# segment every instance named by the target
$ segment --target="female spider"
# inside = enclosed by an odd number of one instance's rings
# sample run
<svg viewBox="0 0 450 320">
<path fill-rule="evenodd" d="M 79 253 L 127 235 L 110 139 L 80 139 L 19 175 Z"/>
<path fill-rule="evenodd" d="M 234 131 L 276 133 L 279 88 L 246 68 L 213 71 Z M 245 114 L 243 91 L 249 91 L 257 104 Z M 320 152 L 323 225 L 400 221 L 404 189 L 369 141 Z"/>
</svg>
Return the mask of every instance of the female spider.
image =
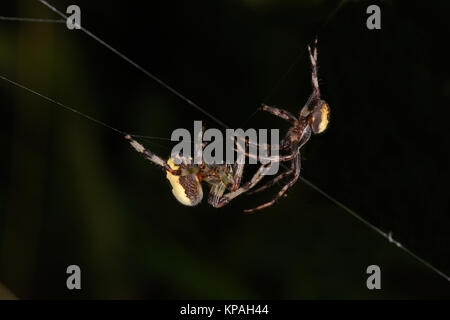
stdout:
<svg viewBox="0 0 450 320">
<path fill-rule="evenodd" d="M 233 199 L 239 195 L 247 191 L 257 184 L 264 177 L 264 171 L 269 165 L 262 165 L 251 179 L 242 186 L 240 186 L 241 178 L 243 174 L 244 164 L 237 164 L 233 166 L 229 164 L 220 165 L 218 164 L 205 164 L 207 163 L 194 164 L 182 155 L 177 156 L 180 161 L 180 165 L 176 165 L 173 157 L 170 157 L 167 162 L 144 147 L 129 135 L 124 136 L 130 143 L 132 147 L 146 158 L 161 167 L 166 173 L 166 177 L 169 181 L 172 187 L 173 194 L 178 201 L 184 205 L 190 206 L 194 206 L 200 203 L 203 197 L 203 192 L 201 182 L 204 181 L 210 185 L 210 190 L 208 198 L 208 202 L 215 208 L 219 208 L 227 204 Z M 225 193 L 226 189 L 230 192 Z"/>
<path fill-rule="evenodd" d="M 301 110 L 298 118 L 293 115 L 288 111 L 263 105 L 261 109 L 281 118 L 289 122 L 292 126 L 278 147 L 279 150 L 288 153 L 275 159 L 271 158 L 271 161 L 290 161 L 290 168 L 256 190 L 248 193 L 251 194 L 259 192 L 273 185 L 280 180 L 293 174 L 291 179 L 278 193 L 272 200 L 257 207 L 252 209 L 244 210 L 246 212 L 250 212 L 262 209 L 272 205 L 285 194 L 288 189 L 295 184 L 299 177 L 301 168 L 301 162 L 300 149 L 310 138 L 312 133 L 317 134 L 322 133 L 327 128 L 329 121 L 330 108 L 326 102 L 321 99 L 318 81 L 317 70 L 317 39 L 315 39 L 313 54 L 309 45 L 308 50 L 312 68 L 312 81 L 313 91 L 303 108 Z M 262 147 L 268 149 L 268 144 Z M 251 157 L 251 155 L 247 154 L 246 155 Z"/>
</svg>

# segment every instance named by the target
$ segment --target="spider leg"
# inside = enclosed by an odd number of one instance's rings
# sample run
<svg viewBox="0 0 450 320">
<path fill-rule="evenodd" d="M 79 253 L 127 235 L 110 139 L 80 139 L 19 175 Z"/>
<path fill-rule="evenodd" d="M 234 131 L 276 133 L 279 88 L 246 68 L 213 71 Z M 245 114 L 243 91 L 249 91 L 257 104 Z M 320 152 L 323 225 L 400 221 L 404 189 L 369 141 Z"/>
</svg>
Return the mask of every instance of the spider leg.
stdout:
<svg viewBox="0 0 450 320">
<path fill-rule="evenodd" d="M 168 171 L 174 175 L 182 175 L 181 170 L 174 170 L 168 165 L 166 161 L 161 158 L 147 149 L 142 145 L 131 137 L 130 135 L 126 135 L 125 137 L 129 142 L 134 149 L 141 154 L 147 159 L 159 166 L 163 168 L 164 170 Z"/>
<path fill-rule="evenodd" d="M 314 42 L 314 50 L 308 45 L 308 51 L 311 64 L 312 67 L 311 78 L 313 89 L 312 93 L 305 104 L 300 113 L 300 119 L 308 117 L 313 110 L 315 104 L 320 98 L 320 93 L 318 77 L 317 56 L 318 56 L 317 51 L 317 37 Z"/>
<path fill-rule="evenodd" d="M 226 194 L 221 197 L 217 202 L 213 204 L 211 203 L 214 207 L 218 208 L 222 207 L 227 204 L 233 199 L 249 190 L 254 187 L 257 183 L 259 183 L 264 176 L 263 172 L 266 168 L 270 167 L 270 163 L 269 165 L 264 165 L 263 163 L 251 179 L 238 189 L 232 192 Z M 210 190 L 213 191 L 213 189 Z"/>
<path fill-rule="evenodd" d="M 213 207 L 217 208 L 221 207 L 219 204 L 220 200 L 221 200 L 223 195 L 226 190 L 226 187 L 224 183 L 220 182 L 212 185 L 209 192 L 208 199 L 208 203 L 212 205 Z"/>
<path fill-rule="evenodd" d="M 273 107 L 268 106 L 264 104 L 261 105 L 260 110 L 262 110 L 271 113 L 276 116 L 281 118 L 289 122 L 293 125 L 296 125 L 298 120 L 297 119 L 296 117 L 289 112 L 285 110 Z"/>
<path fill-rule="evenodd" d="M 279 151 L 284 149 L 288 146 L 282 141 L 281 144 L 271 145 L 267 143 L 263 144 L 257 143 L 245 137 L 242 137 L 238 135 L 237 135 L 230 137 L 233 141 L 238 147 L 234 147 L 233 150 L 243 154 L 248 157 L 255 159 L 258 157 L 245 152 L 245 150 L 249 145 L 258 147 L 260 151 L 270 152 L 275 151 Z M 245 143 L 245 147 L 243 149 L 240 143 L 241 142 Z M 258 158 L 261 159 L 269 159 L 266 157 L 262 157 L 262 156 Z M 270 160 L 272 160 L 276 161 L 275 156 L 274 158 Z M 280 160 L 283 161 L 289 161 L 287 160 Z"/>
<path fill-rule="evenodd" d="M 243 160 L 241 164 L 240 162 L 242 161 L 238 160 L 233 167 L 234 174 L 233 175 L 234 184 L 231 189 L 231 191 L 235 191 L 240 187 L 241 181 L 243 175 L 245 163 Z M 245 152 L 245 147 L 243 150 L 243 146 L 239 143 L 237 143 L 237 148 L 239 149 L 234 149 L 240 153 L 244 154 Z"/>
<path fill-rule="evenodd" d="M 261 156 L 255 155 L 245 152 L 244 154 L 246 157 L 254 159 L 267 161 L 272 162 L 282 162 L 289 161 L 295 158 L 298 152 L 299 151 L 296 151 L 292 153 L 287 155 L 279 156 L 271 156 L 265 157 L 267 156 Z M 234 150 L 239 152 L 239 150 L 235 149 Z"/>
<path fill-rule="evenodd" d="M 231 190 L 234 191 L 236 191 L 240 186 L 243 174 L 245 164 L 235 164 L 234 169 L 233 167 L 234 173 L 234 177 L 233 175 L 234 180 L 234 184 Z"/>
<path fill-rule="evenodd" d="M 197 164 L 201 165 L 203 164 L 203 160 L 202 153 L 207 144 L 206 142 L 202 142 L 203 135 L 205 130 L 205 126 L 203 125 L 201 130 L 198 133 L 194 141 L 194 161 L 195 161 L 199 162 Z M 202 144 L 199 146 L 197 146 L 196 143 L 199 142 Z"/>
<path fill-rule="evenodd" d="M 279 181 L 288 176 L 294 172 L 294 166 L 292 161 L 291 164 L 291 168 L 288 170 L 282 173 L 266 183 L 266 184 L 259 188 L 255 190 L 248 192 L 247 195 L 251 195 L 262 191 L 272 186 L 278 182 Z"/>
<path fill-rule="evenodd" d="M 260 148 L 263 150 L 280 150 L 280 145 L 276 145 L 271 147 L 271 145 L 266 143 L 267 144 L 262 144 L 256 143 L 250 140 L 245 138 L 246 137 L 241 137 L 237 135 L 236 138 L 243 142 L 244 142 L 246 147 L 250 145 L 259 147 Z M 239 151 L 237 150 L 235 149 L 235 151 Z M 232 138 L 234 138 L 233 136 Z"/>
<path fill-rule="evenodd" d="M 230 191 L 235 191 L 239 188 L 241 181 L 244 169 L 245 162 L 241 163 L 236 163 L 233 168 L 234 172 L 234 178 L 235 182 L 233 187 Z M 239 136 L 236 136 L 239 140 L 246 143 L 246 145 L 251 144 L 258 146 L 263 146 L 264 150 L 268 150 L 266 149 L 273 150 L 280 149 L 280 146 L 278 145 L 272 147 L 268 144 L 261 145 Z M 253 155 L 249 155 L 251 154 L 245 152 L 245 148 L 239 143 L 237 143 L 237 149 L 235 146 L 234 150 L 244 155 L 245 156 L 250 157 Z M 286 160 L 279 160 L 282 161 L 288 161 Z M 263 157 L 259 157 L 260 160 Z M 275 162 L 275 158 L 274 156 L 274 160 Z M 256 156 L 253 157 L 256 158 Z"/>
<path fill-rule="evenodd" d="M 254 208 L 244 210 L 244 212 L 248 212 L 247 213 L 263 209 L 272 205 L 279 199 L 283 196 L 288 189 L 295 184 L 296 180 L 297 181 L 300 174 L 301 165 L 300 164 L 300 155 L 298 154 L 296 158 L 293 160 L 295 169 L 293 178 L 285 185 L 271 201 Z"/>
</svg>

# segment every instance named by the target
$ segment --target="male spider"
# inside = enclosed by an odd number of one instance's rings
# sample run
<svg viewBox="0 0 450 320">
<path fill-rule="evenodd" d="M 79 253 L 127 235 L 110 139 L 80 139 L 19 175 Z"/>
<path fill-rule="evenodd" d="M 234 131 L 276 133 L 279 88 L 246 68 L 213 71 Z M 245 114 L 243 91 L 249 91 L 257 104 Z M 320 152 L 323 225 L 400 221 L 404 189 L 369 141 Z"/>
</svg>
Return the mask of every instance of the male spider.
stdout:
<svg viewBox="0 0 450 320">
<path fill-rule="evenodd" d="M 292 124 L 286 135 L 277 148 L 279 150 L 288 153 L 285 155 L 280 155 L 277 159 L 271 161 L 291 161 L 290 169 L 282 173 L 254 191 L 247 193 L 251 194 L 259 192 L 273 185 L 280 180 L 293 174 L 292 179 L 286 184 L 283 187 L 274 198 L 270 201 L 254 208 L 243 211 L 250 212 L 262 209 L 272 205 L 285 194 L 288 189 L 295 184 L 299 177 L 301 168 L 301 161 L 300 148 L 307 142 L 311 136 L 311 132 L 315 134 L 321 133 L 327 128 L 329 120 L 330 109 L 327 103 L 321 99 L 318 81 L 317 70 L 317 39 L 315 39 L 313 54 L 309 45 L 308 50 L 312 68 L 312 82 L 313 90 L 305 105 L 301 110 L 298 119 L 289 112 L 285 110 L 263 105 L 260 109 L 266 111 L 287 121 Z M 269 145 L 265 145 L 264 148 L 268 149 Z M 253 157 L 247 153 L 246 156 Z"/>
<path fill-rule="evenodd" d="M 236 164 L 232 166 L 228 164 L 221 165 L 217 164 L 208 164 L 204 163 L 196 164 L 191 163 L 182 155 L 177 156 L 182 162 L 178 165 L 175 164 L 174 160 L 171 156 L 167 162 L 144 147 L 129 135 L 124 136 L 130 143 L 133 148 L 140 153 L 147 159 L 160 166 L 166 173 L 166 177 L 169 181 L 172 187 L 173 194 L 178 201 L 184 205 L 190 206 L 194 206 L 200 203 L 203 197 L 203 192 L 201 182 L 204 181 L 211 185 L 208 199 L 208 203 L 214 207 L 219 208 L 227 204 L 236 197 L 252 188 L 264 177 L 263 173 L 267 166 L 262 164 L 251 180 L 240 186 L 241 180 L 243 174 L 244 164 Z M 225 193 L 226 189 L 230 192 Z"/>
</svg>

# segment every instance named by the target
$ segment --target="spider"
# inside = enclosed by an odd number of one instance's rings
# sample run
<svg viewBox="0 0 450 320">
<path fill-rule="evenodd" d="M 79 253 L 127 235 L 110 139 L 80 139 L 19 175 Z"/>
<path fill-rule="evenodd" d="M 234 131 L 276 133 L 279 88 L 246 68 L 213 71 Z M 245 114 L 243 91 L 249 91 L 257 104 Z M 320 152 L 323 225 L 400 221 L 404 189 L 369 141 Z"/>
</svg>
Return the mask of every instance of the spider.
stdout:
<svg viewBox="0 0 450 320">
<path fill-rule="evenodd" d="M 261 165 L 250 181 L 240 186 L 244 168 L 244 164 L 237 164 L 233 165 L 227 164 L 205 164 L 207 163 L 194 164 L 182 155 L 175 156 L 180 160 L 179 165 L 175 164 L 174 157 L 170 157 L 166 162 L 161 158 L 147 149 L 129 135 L 124 136 L 130 143 L 133 148 L 147 159 L 159 166 L 166 172 L 166 177 L 169 181 L 172 187 L 172 192 L 176 199 L 182 204 L 188 206 L 194 206 L 200 203 L 203 197 L 202 181 L 207 182 L 210 186 L 208 201 L 214 208 L 219 208 L 227 204 L 233 199 L 241 194 L 246 192 L 255 186 L 264 176 L 265 169 L 270 168 L 270 164 Z M 225 193 L 228 189 L 229 193 Z"/>
<path fill-rule="evenodd" d="M 313 53 L 308 45 L 308 50 L 312 68 L 312 81 L 313 91 L 306 103 L 301 110 L 298 118 L 285 110 L 264 105 L 259 109 L 268 112 L 289 122 L 292 126 L 289 130 L 279 146 L 275 147 L 279 150 L 288 153 L 285 155 L 281 155 L 273 161 L 290 161 L 290 168 L 286 171 L 280 174 L 258 189 L 247 193 L 250 195 L 266 189 L 270 187 L 282 179 L 292 175 L 291 180 L 286 184 L 282 188 L 272 200 L 268 202 L 251 209 L 243 210 L 246 212 L 251 212 L 271 206 L 284 195 L 287 190 L 295 184 L 299 177 L 301 168 L 301 162 L 300 149 L 310 138 L 312 133 L 317 134 L 324 132 L 328 126 L 330 110 L 329 106 L 320 96 L 317 72 L 317 39 L 315 39 Z M 266 149 L 270 149 L 268 144 L 261 146 Z M 246 153 L 246 156 L 253 157 L 251 154 Z"/>
</svg>

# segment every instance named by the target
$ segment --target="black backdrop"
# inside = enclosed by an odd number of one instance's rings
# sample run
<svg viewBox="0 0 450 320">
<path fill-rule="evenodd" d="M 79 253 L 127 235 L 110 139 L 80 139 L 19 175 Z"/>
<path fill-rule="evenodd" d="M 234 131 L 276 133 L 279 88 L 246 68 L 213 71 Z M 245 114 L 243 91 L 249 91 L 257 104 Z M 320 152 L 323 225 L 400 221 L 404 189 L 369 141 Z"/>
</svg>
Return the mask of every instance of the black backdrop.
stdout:
<svg viewBox="0 0 450 320">
<path fill-rule="evenodd" d="M 251 216 L 241 210 L 270 199 L 280 186 L 257 196 L 241 197 L 223 209 L 214 209 L 205 202 L 191 209 L 176 202 L 162 172 L 139 157 L 118 134 L 2 81 L 0 88 L 2 146 L 0 208 L 0 282 L 20 298 L 256 298 L 314 299 L 449 298 L 449 284 L 302 182 L 298 182 L 283 200 L 270 208 Z M 297 113 L 311 92 L 309 63 L 305 46 L 319 36 L 319 73 L 322 94 L 332 108 L 330 127 L 323 135 L 313 137 L 303 151 L 303 176 L 386 232 L 391 231 L 397 240 L 440 269 L 450 273 L 448 180 L 450 79 L 448 65 L 449 2 L 402 1 L 233 1 L 140 2 L 136 1 L 75 1 L 82 9 L 82 25 L 233 128 L 287 128 L 285 124 L 264 113 L 254 113 L 261 101 Z M 209 128 L 220 126 L 81 32 L 67 30 L 63 24 L 0 21 L 0 62 L 1 74 L 126 132 L 168 138 L 175 128 L 192 128 L 194 120 L 203 120 Z M 59 18 L 37 1 L 1 1 L 0 16 Z M 73 292 L 65 288 L 67 265 L 78 264 L 82 270 L 82 290 Z M 366 267 L 372 264 L 381 266 L 383 290 L 369 291 L 366 287 Z M 366 29 L 366 6 L 377 2 L 382 11 L 382 30 Z M 170 140 L 141 140 L 153 151 L 165 157 L 171 152 Z M 52 1 L 62 12 L 72 1 Z"/>
</svg>

